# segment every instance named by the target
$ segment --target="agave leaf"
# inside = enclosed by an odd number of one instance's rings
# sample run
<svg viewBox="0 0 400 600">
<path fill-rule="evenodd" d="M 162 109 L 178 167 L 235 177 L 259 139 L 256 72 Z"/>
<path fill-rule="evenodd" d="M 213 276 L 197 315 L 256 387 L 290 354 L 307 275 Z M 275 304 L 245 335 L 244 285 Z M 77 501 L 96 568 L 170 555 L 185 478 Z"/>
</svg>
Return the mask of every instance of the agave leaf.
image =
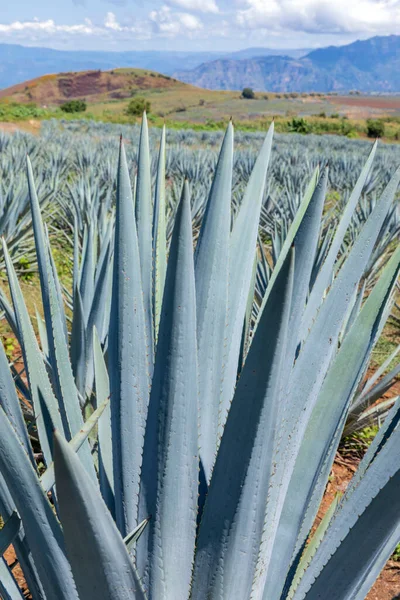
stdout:
<svg viewBox="0 0 400 600">
<path fill-rule="evenodd" d="M 361 396 L 352 407 L 352 413 L 361 413 L 366 407 L 371 405 L 384 395 L 396 382 L 396 378 L 400 373 L 400 362 L 395 367 L 374 386 L 366 393 Z"/>
<path fill-rule="evenodd" d="M 276 450 L 282 468 L 277 470 L 277 475 L 270 490 L 270 501 L 266 527 L 269 532 L 271 548 L 277 531 L 281 513 L 302 439 L 329 365 L 336 350 L 338 337 L 346 314 L 348 300 L 352 295 L 365 268 L 398 185 L 400 177 L 400 168 L 395 174 L 384 191 L 381 198 L 370 215 L 320 309 L 315 322 L 305 342 L 293 369 L 287 394 L 288 398 L 283 418 L 283 424 Z M 273 588 L 276 584 L 276 577 L 272 577 L 268 571 L 270 556 L 264 563 L 256 584 L 257 594 L 262 593 L 266 580 Z M 276 552 L 272 556 L 276 561 Z M 274 594 L 278 593 L 279 585 Z"/>
<path fill-rule="evenodd" d="M 24 597 L 13 575 L 11 570 L 8 566 L 4 558 L 0 558 L 0 593 L 2 600 L 24 600 Z"/>
<path fill-rule="evenodd" d="M 297 233 L 302 222 L 315 191 L 320 177 L 320 170 L 318 166 L 314 171 L 309 183 L 302 198 L 301 202 L 291 225 L 287 233 L 282 249 L 279 254 L 276 264 L 269 281 L 267 290 L 260 309 L 259 318 L 268 299 L 268 296 L 272 288 L 282 266 L 294 242 Z"/>
<path fill-rule="evenodd" d="M 0 288 L 0 302 L 1 308 L 4 312 L 7 321 L 11 327 L 13 332 L 20 343 L 21 343 L 20 336 L 20 331 L 17 322 L 15 312 L 2 290 Z"/>
<path fill-rule="evenodd" d="M 288 377 L 292 368 L 296 352 L 298 345 L 301 340 L 301 334 L 300 325 L 309 290 L 312 270 L 317 250 L 322 213 L 326 195 L 328 180 L 328 168 L 325 167 L 315 188 L 296 233 L 294 239 L 294 245 L 296 253 L 296 261 L 294 277 L 294 288 L 296 291 L 292 300 L 289 326 L 291 334 L 287 350 L 287 376 L 283 378 L 283 382 Z"/>
<path fill-rule="evenodd" d="M 35 306 L 36 319 L 37 323 L 40 342 L 41 347 L 44 355 L 47 361 L 49 358 L 49 349 L 47 335 L 46 327 L 44 321 Z"/>
<path fill-rule="evenodd" d="M 393 406 L 388 413 L 387 417 L 375 436 L 363 458 L 346 491 L 346 496 L 349 497 L 356 488 L 367 470 L 397 427 L 400 421 L 400 399 L 398 396 Z"/>
<path fill-rule="evenodd" d="M 166 218 L 165 181 L 165 164 L 166 130 L 164 125 L 162 131 L 158 160 L 154 208 L 153 217 L 153 267 L 154 271 L 153 282 L 153 308 L 154 318 L 155 340 L 157 340 L 159 323 L 164 289 L 167 263 Z"/>
<path fill-rule="evenodd" d="M 42 359 L 40 351 L 17 278 L 3 238 L 3 249 L 11 295 L 14 307 L 19 333 L 19 337 L 24 357 L 24 362 L 28 377 L 33 405 L 41 446 L 46 464 L 52 463 L 52 432 L 55 427 L 63 427 L 57 401 L 53 393 L 46 369 Z"/>
<path fill-rule="evenodd" d="M 55 346 L 52 316 L 50 305 L 50 286 L 52 278 L 49 252 L 47 244 L 47 238 L 41 216 L 40 208 L 35 186 L 31 163 L 29 157 L 27 157 L 27 170 L 28 184 L 32 217 L 32 221 L 40 281 L 40 285 L 49 347 L 49 355 L 50 361 L 53 371 L 55 390 L 56 395 L 60 404 L 61 418 L 62 416 L 65 435 L 69 436 L 68 422 L 65 414 L 65 410 L 61 386 L 58 376 L 58 370 L 56 367 Z M 59 325 L 63 327 L 60 321 Z"/>
<path fill-rule="evenodd" d="M 382 376 L 400 351 L 400 344 L 398 344 L 396 348 L 368 380 L 365 385 L 362 391 L 362 397 L 366 394 Z"/>
<path fill-rule="evenodd" d="M 104 324 L 106 323 L 106 313 L 109 308 L 109 302 L 111 294 L 111 289 L 110 282 L 112 279 L 112 266 L 110 262 L 111 249 L 108 249 L 96 281 L 94 297 L 88 320 L 87 329 L 88 332 L 93 332 L 94 329 L 99 332 L 103 331 Z M 89 396 L 92 388 L 94 372 L 93 353 L 93 340 L 91 335 L 88 335 L 86 341 L 86 349 L 85 349 L 87 364 L 86 391 Z"/>
<path fill-rule="evenodd" d="M 80 282 L 79 291 L 81 296 L 85 320 L 87 322 L 91 305 L 94 297 L 94 238 L 95 234 L 94 229 L 94 225 L 90 223 L 88 230 L 86 251 L 82 261 Z"/>
<path fill-rule="evenodd" d="M 176 217 L 168 262 L 155 365 L 145 438 L 142 480 L 142 490 L 144 494 L 145 510 L 153 516 L 148 528 L 149 560 L 149 585 L 152 597 L 175 600 L 187 600 L 189 594 L 196 533 L 198 478 L 198 432 L 196 310 L 191 217 L 189 189 L 187 181 Z"/>
<path fill-rule="evenodd" d="M 323 468 L 328 452 L 332 458 L 331 446 L 336 436 L 336 447 L 339 441 L 338 432 L 339 425 L 343 422 L 353 394 L 361 376 L 364 357 L 368 355 L 373 344 L 381 309 L 396 280 L 400 263 L 400 247 L 385 269 L 379 281 L 368 298 L 354 324 L 339 350 L 328 371 L 317 401 L 306 428 L 297 456 L 280 518 L 279 525 L 274 542 L 274 550 L 264 591 L 264 598 L 279 598 L 284 580 L 292 557 L 300 551 L 308 535 L 316 514 L 321 498 L 315 495 L 316 482 L 321 473 L 327 475 L 327 470 Z M 322 481 L 320 488 L 321 494 L 327 481 Z"/>
<path fill-rule="evenodd" d="M 86 332 L 84 310 L 81 295 L 78 288 L 75 288 L 74 292 L 73 307 L 74 305 L 70 347 L 71 364 L 77 389 L 83 399 L 85 396 L 85 376 L 87 364 L 86 357 Z"/>
<path fill-rule="evenodd" d="M 345 236 L 345 234 L 350 224 L 355 209 L 364 187 L 374 159 L 377 147 L 377 140 L 372 147 L 371 151 L 348 201 L 335 233 L 331 246 L 324 262 L 321 267 L 315 282 L 311 291 L 309 300 L 303 318 L 303 322 L 302 329 L 307 332 L 311 324 L 322 301 L 324 292 L 331 282 L 334 265 Z"/>
<path fill-rule="evenodd" d="M 227 354 L 225 362 L 221 394 L 218 437 L 221 436 L 236 383 L 239 357 L 245 314 L 252 274 L 252 269 L 255 255 L 259 220 L 271 150 L 274 129 L 274 125 L 272 122 L 251 174 L 231 235 L 229 258 L 229 283 L 228 310 L 229 316 L 226 329 L 226 340 Z M 221 257 L 221 261 L 226 259 Z"/>
<path fill-rule="evenodd" d="M 8 547 L 12 544 L 14 539 L 18 534 L 21 525 L 21 521 L 17 513 L 13 512 L 10 518 L 8 519 L 0 530 L 0 554 L 2 557 Z"/>
<path fill-rule="evenodd" d="M 42 222 L 38 200 L 33 179 L 32 169 L 28 157 L 27 161 L 28 179 L 36 250 L 38 261 L 45 321 L 49 344 L 50 359 L 63 423 L 63 430 L 68 440 L 80 430 L 83 423 L 83 419 L 70 361 L 64 325 L 65 320 L 59 291 L 57 287 L 58 278 L 51 264 L 51 256 L 44 227 Z M 88 443 L 82 446 L 79 454 L 89 475 L 96 479 L 96 477 Z"/>
<path fill-rule="evenodd" d="M 151 179 L 151 165 L 149 145 L 148 127 L 146 114 L 144 111 L 143 115 L 140 136 L 138 156 L 137 175 L 135 195 L 135 212 L 138 242 L 140 258 L 142 289 L 143 287 L 143 301 L 146 323 L 147 339 L 149 355 L 151 358 L 150 364 L 152 367 L 153 349 L 152 290 L 152 263 L 153 259 L 152 240 L 152 202 Z"/>
<path fill-rule="evenodd" d="M 83 269 L 82 271 L 82 266 L 85 260 L 86 253 L 88 252 L 88 229 L 86 224 L 85 223 L 83 231 L 82 250 L 81 255 L 80 268 L 78 268 L 78 282 L 79 288 L 81 285 L 82 277 Z M 78 255 L 79 257 L 79 252 Z"/>
<path fill-rule="evenodd" d="M 124 148 L 121 141 L 119 161 L 116 212 L 116 223 L 111 313 L 110 321 L 108 362 L 110 378 L 111 412 L 116 520 L 123 537 L 137 525 L 138 497 L 145 423 L 147 411 L 149 388 L 147 339 L 145 314 L 140 274 L 140 263 L 131 187 Z"/>
<path fill-rule="evenodd" d="M 64 308 L 64 304 L 62 290 L 60 282 L 58 277 L 57 270 L 53 256 L 52 256 L 48 231 L 46 223 L 45 226 L 46 242 L 50 264 L 51 269 L 56 290 L 56 294 L 58 299 L 58 304 L 60 308 L 60 317 L 65 338 L 66 343 L 68 346 L 68 332 L 66 318 Z"/>
<path fill-rule="evenodd" d="M 198 535 L 194 572 L 192 596 L 193 600 L 218 600 L 236 598 L 249 598 L 258 554 L 263 551 L 264 539 L 267 533 L 263 532 L 265 509 L 270 478 L 273 471 L 273 455 L 274 439 L 276 435 L 280 378 L 284 361 L 291 299 L 293 286 L 294 249 L 287 258 L 276 279 L 249 351 L 230 409 L 215 464 Z"/>
<path fill-rule="evenodd" d="M 309 567 L 301 580 L 294 596 L 295 600 L 317 600 L 329 589 L 330 600 L 354 599 L 363 600 L 398 542 L 400 535 L 400 514 L 398 504 L 398 491 L 400 483 L 400 428 L 397 427 L 368 468 L 356 487 L 351 489 L 349 495 L 346 493 L 334 518 Z"/>
<path fill-rule="evenodd" d="M 398 396 L 384 400 L 368 408 L 361 413 L 358 418 L 345 428 L 343 435 L 351 435 L 354 431 L 359 431 L 371 425 L 371 423 L 380 425 L 387 417 L 388 412 L 396 401 Z"/>
<path fill-rule="evenodd" d="M 109 399 L 107 396 L 98 407 L 85 422 L 82 427 L 69 443 L 72 449 L 76 452 L 78 452 L 98 422 L 104 411 L 108 408 L 109 403 Z M 43 489 L 47 492 L 51 490 L 55 482 L 54 463 L 51 463 L 40 478 Z"/>
<path fill-rule="evenodd" d="M 226 319 L 228 300 L 229 260 L 233 150 L 233 125 L 230 121 L 225 135 L 205 211 L 194 258 L 196 287 L 196 305 L 198 356 L 199 394 L 202 400 L 200 415 L 201 458 L 207 482 L 209 482 L 217 448 L 221 385 L 225 355 Z"/>
<path fill-rule="evenodd" d="M 129 535 L 124 538 L 124 541 L 128 551 L 130 551 L 135 545 L 144 531 L 149 521 L 150 521 L 150 517 L 144 519 Z"/>
<path fill-rule="evenodd" d="M 114 482 L 113 468 L 112 449 L 111 418 L 111 405 L 107 404 L 98 425 L 98 444 L 99 466 L 99 475 L 100 489 L 104 500 L 113 516 L 115 515 Z M 94 367 L 96 391 L 96 402 L 99 407 L 110 396 L 109 379 L 105 362 L 99 339 L 95 328 L 93 334 Z"/>
<path fill-rule="evenodd" d="M 19 532 L 13 541 L 13 546 L 18 560 L 22 569 L 29 589 L 35 600 L 44 600 L 44 593 L 32 557 L 24 532 L 21 526 Z M 15 505 L 3 477 L 0 472 L 0 513 L 5 520 L 10 519 L 16 510 Z"/>
<path fill-rule="evenodd" d="M 0 471 L 8 487 L 23 524 L 26 538 L 30 548 L 46 597 L 64 600 L 79 600 L 75 588 L 68 562 L 65 556 L 63 538 L 60 526 L 54 514 L 51 506 L 41 486 L 36 473 L 3 410 L 0 407 Z M 47 559 L 51 555 L 51 562 Z"/>
<path fill-rule="evenodd" d="M 342 493 L 337 493 L 334 499 L 329 506 L 328 510 L 327 510 L 305 549 L 300 561 L 294 578 L 293 579 L 292 585 L 287 597 L 287 600 L 291 600 L 298 585 L 303 575 L 308 567 L 320 544 L 337 509 Z"/>
<path fill-rule="evenodd" d="M 77 213 L 78 212 L 74 211 L 74 221 L 73 236 L 74 234 L 73 241 L 74 239 L 73 246 L 73 290 L 77 289 L 79 285 L 79 270 L 80 272 L 79 265 L 79 231 L 78 224 Z"/>
<path fill-rule="evenodd" d="M 50 320 L 53 326 L 54 356 L 53 373 L 55 368 L 63 401 L 61 405 L 65 411 L 65 416 L 67 421 L 69 434 L 67 438 L 68 440 L 82 429 L 84 423 L 77 391 L 71 365 L 69 358 L 69 353 L 62 327 L 62 316 L 56 292 L 54 278 L 50 270 L 49 295 L 51 316 Z M 97 478 L 88 441 L 84 441 L 78 453 L 81 460 L 89 476 L 97 483 Z"/>
<path fill-rule="evenodd" d="M 32 463 L 35 464 L 34 458 L 22 411 L 20 403 L 9 367 L 7 358 L 2 344 L 0 344 L 0 404 L 12 424 Z"/>
<path fill-rule="evenodd" d="M 251 335 L 251 324 L 255 291 L 258 258 L 256 254 L 254 259 L 251 283 L 250 285 L 247 303 L 246 306 L 245 318 L 244 322 L 240 355 L 239 362 L 239 373 L 245 361 L 245 360 L 251 340 L 250 333 Z M 260 247 L 263 241 L 259 240 Z M 264 257 L 263 251 L 261 248 L 261 252 Z"/>
<path fill-rule="evenodd" d="M 54 441 L 55 453 L 55 474 L 60 516 L 63 527 L 67 551 L 77 588 L 80 600 L 144 600 L 145 596 L 124 543 L 108 510 L 102 499 L 98 490 L 86 473 L 75 453 L 61 435 L 56 432 Z"/>
</svg>

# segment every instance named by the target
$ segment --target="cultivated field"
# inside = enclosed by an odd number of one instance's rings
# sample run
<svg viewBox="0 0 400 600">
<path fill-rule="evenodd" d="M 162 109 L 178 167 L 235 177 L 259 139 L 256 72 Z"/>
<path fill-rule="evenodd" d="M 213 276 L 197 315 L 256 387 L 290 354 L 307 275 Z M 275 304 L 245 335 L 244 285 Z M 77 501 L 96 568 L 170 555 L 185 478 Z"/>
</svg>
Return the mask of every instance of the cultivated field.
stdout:
<svg viewBox="0 0 400 600">
<path fill-rule="evenodd" d="M 13 121 L 26 122 L 53 118 L 66 118 L 66 114 L 59 109 L 62 104 L 72 99 L 86 100 L 87 110 L 79 116 L 84 118 L 117 123 L 136 123 L 140 117 L 127 114 L 127 107 L 132 99 L 142 98 L 150 104 L 149 119 L 153 125 L 161 126 L 165 121 L 170 128 L 223 129 L 231 116 L 237 127 L 246 130 L 267 130 L 272 118 L 276 118 L 276 130 L 282 132 L 315 133 L 330 133 L 352 137 L 366 137 L 368 133 L 368 119 L 379 120 L 384 123 L 384 129 L 378 135 L 390 141 L 397 141 L 400 137 L 400 96 L 389 97 L 352 95 L 344 96 L 317 93 L 289 94 L 256 93 L 253 100 L 242 99 L 240 92 L 211 91 L 195 87 L 154 72 L 136 69 L 117 69 L 107 72 L 94 71 L 49 75 L 0 91 L 0 121 Z M 377 135 L 372 131 L 371 137 Z"/>
<path fill-rule="evenodd" d="M 20 132 L 0 133 L 0 234 L 2 238 L 0 304 L 4 311 L 0 329 L 12 376 L 3 355 L 0 370 L 14 401 L 0 410 L 0 466 L 26 529 L 26 539 L 19 540 L 19 523 L 6 557 L 26 597 L 40 598 L 39 577 L 48 590 L 63 589 L 62 600 L 87 600 L 104 573 L 103 591 L 138 585 L 134 598 L 144 599 L 143 585 L 158 600 L 158 585 L 169 585 L 169 598 L 205 598 L 204 589 L 213 588 L 214 570 L 231 569 L 231 578 L 221 577 L 221 585 L 243 585 L 248 599 L 263 542 L 267 502 L 276 503 L 269 526 L 276 529 L 267 584 L 282 589 L 319 585 L 316 576 L 348 580 L 349 590 L 365 582 L 371 567 L 378 576 L 380 561 L 357 561 L 372 547 L 385 565 L 397 540 L 384 543 L 381 520 L 396 508 L 391 475 L 397 477 L 399 401 L 387 416 L 400 391 L 396 353 L 400 344 L 398 287 L 400 218 L 398 197 L 400 146 L 334 136 L 284 134 L 236 132 L 229 123 L 225 139 L 221 131 L 167 130 L 165 139 L 156 127 L 60 119 L 44 120 L 36 135 Z M 368 600 L 394 600 L 399 585 L 398 550 L 368 596 Z M 318 545 L 316 560 L 287 571 L 272 566 L 282 556 L 289 568 L 295 548 L 311 539 Z M 279 99 L 240 100 L 231 96 L 222 102 L 261 110 L 262 103 L 329 104 L 335 100 Z M 334 564 L 337 545 L 354 561 L 354 570 L 342 575 Z M 97 99 L 89 109 L 104 112 L 127 101 Z M 332 510 L 333 526 L 312 536 L 326 513 Z M 174 102 L 176 91 L 153 92 L 147 94 L 156 108 L 158 93 Z M 32 548 L 39 574 L 23 559 L 25 547 Z M 201 549 L 207 547 L 219 558 L 202 562 Z M 285 496 L 279 497 L 289 466 L 292 470 Z M 131 559 L 134 553 L 141 573 L 140 585 Z M 163 552 L 162 561 L 153 551 L 153 537 Z M 353 490 L 349 481 L 359 467 L 359 479 Z M 28 503 L 19 489 L 35 490 Z M 373 536 L 366 541 L 365 517 Z M 233 535 L 238 526 L 252 535 Z M 372 443 L 376 435 L 383 435 L 378 449 Z M 203 513 L 198 534 L 196 519 Z"/>
</svg>

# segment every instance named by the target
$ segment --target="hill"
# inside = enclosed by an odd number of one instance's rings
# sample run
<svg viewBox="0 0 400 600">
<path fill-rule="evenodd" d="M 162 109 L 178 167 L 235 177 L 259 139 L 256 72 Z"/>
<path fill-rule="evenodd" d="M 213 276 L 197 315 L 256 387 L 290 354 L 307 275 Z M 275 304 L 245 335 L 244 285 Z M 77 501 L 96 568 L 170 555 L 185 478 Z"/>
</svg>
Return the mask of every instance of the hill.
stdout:
<svg viewBox="0 0 400 600">
<path fill-rule="evenodd" d="M 11 44 L 0 44 L 0 89 L 8 87 L 21 82 L 48 74 L 70 71 L 107 70 L 126 67 L 146 69 L 170 75 L 184 65 L 185 70 L 195 69 L 198 65 L 223 57 L 228 57 L 234 60 L 282 53 L 282 51 L 266 48 L 250 48 L 231 53 L 221 52 L 141 51 L 114 52 L 108 51 L 63 51 L 39 47 L 27 47 Z M 286 50 L 285 54 L 296 57 L 306 54 L 306 50 Z"/>
<path fill-rule="evenodd" d="M 91 103 L 96 103 L 129 98 L 139 92 L 151 91 L 155 93 L 168 90 L 180 90 L 191 87 L 168 76 L 150 71 L 126 68 L 109 71 L 92 70 L 74 73 L 68 72 L 55 75 L 46 75 L 5 89 L 0 91 L 0 99 L 6 99 L 10 102 L 27 103 L 32 102 L 41 106 L 57 106 L 70 99 L 84 99 Z"/>
<path fill-rule="evenodd" d="M 190 70 L 174 72 L 174 77 L 183 81 L 210 89 L 227 89 L 240 90 L 247 86 L 259 91 L 292 92 L 307 92 L 311 91 L 324 92 L 338 91 L 343 92 L 355 89 L 365 92 L 382 92 L 391 93 L 400 91 L 400 35 L 375 37 L 364 41 L 358 41 L 345 46 L 323 48 L 310 52 L 304 57 L 296 58 L 285 56 L 261 56 L 234 61 L 224 58 L 206 62 Z"/>
</svg>

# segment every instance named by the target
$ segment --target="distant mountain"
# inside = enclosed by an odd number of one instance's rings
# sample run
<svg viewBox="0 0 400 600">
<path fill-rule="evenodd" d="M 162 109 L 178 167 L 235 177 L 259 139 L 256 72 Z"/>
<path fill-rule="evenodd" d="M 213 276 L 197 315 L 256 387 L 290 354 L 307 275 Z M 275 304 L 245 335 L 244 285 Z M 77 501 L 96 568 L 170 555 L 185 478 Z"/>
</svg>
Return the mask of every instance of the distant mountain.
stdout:
<svg viewBox="0 0 400 600">
<path fill-rule="evenodd" d="M 230 90 L 240 90 L 247 86 L 259 91 L 289 92 L 293 91 L 302 92 L 317 91 L 321 92 L 338 91 L 344 92 L 355 89 L 365 92 L 400 92 L 400 36 L 394 36 L 375 37 L 365 41 L 357 41 L 346 46 L 321 48 L 310 52 L 303 57 L 277 56 L 262 56 L 234 61 L 230 58 L 217 59 L 202 64 L 190 70 L 174 72 L 173 76 L 182 81 L 210 89 Z"/>
<path fill-rule="evenodd" d="M 95 70 L 108 70 L 123 67 L 147 69 L 169 75 L 183 67 L 187 70 L 196 69 L 200 64 L 224 57 L 234 60 L 281 53 L 276 50 L 265 48 L 254 48 L 242 50 L 234 53 L 214 52 L 185 52 L 143 51 L 114 52 L 88 51 L 63 51 L 46 48 L 34 47 L 25 47 L 20 45 L 0 44 L 0 89 L 48 74 L 56 74 L 61 72 Z M 287 50 L 286 53 L 291 56 L 303 55 L 307 50 Z"/>
<path fill-rule="evenodd" d="M 224 58 L 235 60 L 238 60 L 252 58 L 266 56 L 288 56 L 294 58 L 299 58 L 309 53 L 311 51 L 308 49 L 274 49 L 263 47 L 252 47 L 241 50 L 227 54 Z"/>
</svg>

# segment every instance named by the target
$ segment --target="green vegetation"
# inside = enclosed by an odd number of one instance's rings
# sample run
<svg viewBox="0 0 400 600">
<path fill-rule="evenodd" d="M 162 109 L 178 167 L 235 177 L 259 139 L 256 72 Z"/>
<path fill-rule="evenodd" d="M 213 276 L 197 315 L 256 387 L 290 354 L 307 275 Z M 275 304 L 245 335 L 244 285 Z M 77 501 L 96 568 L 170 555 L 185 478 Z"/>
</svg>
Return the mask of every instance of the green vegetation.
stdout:
<svg viewBox="0 0 400 600">
<path fill-rule="evenodd" d="M 247 87 L 242 90 L 242 98 L 247 99 L 253 99 L 255 98 L 255 94 L 252 88 Z"/>
<path fill-rule="evenodd" d="M 85 112 L 87 108 L 87 105 L 85 101 L 81 100 L 71 100 L 69 101 L 64 103 L 60 105 L 61 112 L 62 111 L 66 113 L 76 113 Z"/>
<path fill-rule="evenodd" d="M 382 120 L 372 119 L 368 119 L 367 122 L 367 133 L 368 137 L 373 138 L 380 138 L 384 137 L 385 133 L 385 125 L 383 121 Z"/>
<path fill-rule="evenodd" d="M 334 134 L 352 138 L 381 137 L 386 141 L 400 141 L 400 116 L 393 115 L 372 119 L 350 118 L 332 110 L 336 105 L 329 102 L 326 97 L 321 98 L 315 94 L 276 94 L 258 94 L 253 97 L 250 115 L 246 98 L 233 92 L 218 92 L 193 88 L 181 84 L 183 88 L 171 89 L 156 88 L 149 90 L 131 89 L 132 98 L 89 102 L 85 113 L 65 112 L 64 107 L 40 107 L 33 104 L 20 104 L 6 100 L 0 101 L 0 120 L 13 122 L 34 119 L 42 120 L 51 118 L 74 119 L 78 113 L 85 119 L 112 123 L 136 123 L 144 109 L 152 113 L 149 118 L 152 125 L 162 127 L 165 121 L 170 129 L 186 129 L 191 128 L 198 131 L 220 130 L 225 128 L 228 119 L 231 115 L 239 131 L 266 131 L 274 115 L 277 132 L 283 133 L 298 132 L 304 134 Z M 83 101 L 71 101 L 74 106 Z M 304 102 L 304 97 L 313 102 Z M 128 89 L 122 92 L 129 93 Z"/>
<path fill-rule="evenodd" d="M 305 119 L 303 118 L 299 118 L 293 117 L 292 120 L 289 125 L 291 133 L 292 132 L 306 134 L 311 133 L 312 129 L 311 123 Z"/>
<path fill-rule="evenodd" d="M 151 102 L 142 97 L 136 97 L 130 101 L 126 109 L 126 114 L 129 116 L 133 116 L 137 117 L 142 115 L 144 111 L 150 114 L 151 106 Z"/>
<path fill-rule="evenodd" d="M 34 103 L 25 104 L 4 102 L 0 102 L 0 120 L 5 121 L 21 121 L 29 119 L 36 119 L 51 118 L 53 112 L 48 110 L 37 107 Z"/>
</svg>

